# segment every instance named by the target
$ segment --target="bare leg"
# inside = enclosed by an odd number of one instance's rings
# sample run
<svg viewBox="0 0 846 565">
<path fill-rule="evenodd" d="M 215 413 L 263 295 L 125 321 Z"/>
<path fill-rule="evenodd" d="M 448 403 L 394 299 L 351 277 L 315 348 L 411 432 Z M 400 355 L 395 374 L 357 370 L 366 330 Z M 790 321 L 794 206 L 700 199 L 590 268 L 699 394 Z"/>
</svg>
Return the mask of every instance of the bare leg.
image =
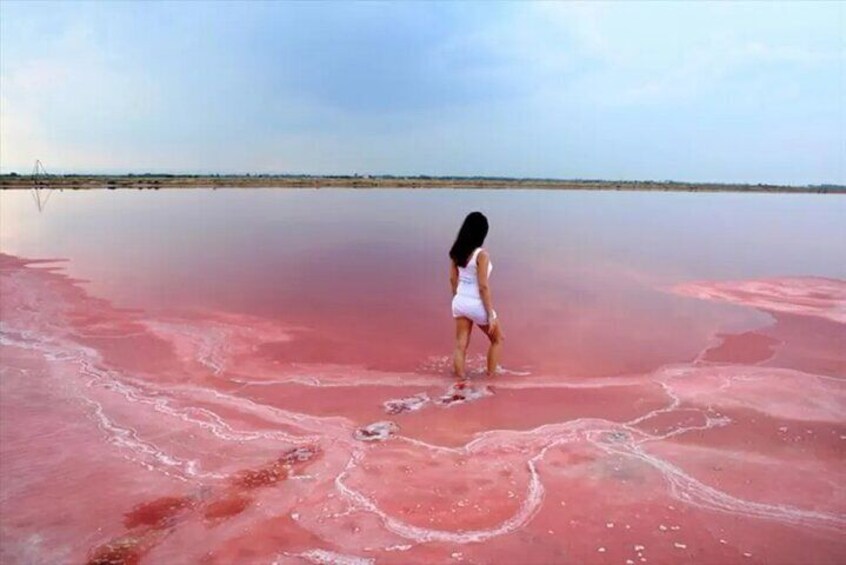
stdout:
<svg viewBox="0 0 846 565">
<path fill-rule="evenodd" d="M 500 352 L 504 338 L 501 321 L 498 321 L 494 328 L 493 332 L 489 331 L 489 326 L 482 326 L 481 328 L 486 334 L 490 341 L 490 345 L 487 357 L 487 372 L 488 376 L 493 377 L 496 373 L 497 368 L 499 365 Z"/>
<path fill-rule="evenodd" d="M 473 324 L 472 321 L 464 317 L 455 318 L 456 324 L 456 343 L 454 353 L 454 373 L 457 378 L 462 379 L 465 377 L 465 362 L 466 352 L 469 342 Z"/>
</svg>

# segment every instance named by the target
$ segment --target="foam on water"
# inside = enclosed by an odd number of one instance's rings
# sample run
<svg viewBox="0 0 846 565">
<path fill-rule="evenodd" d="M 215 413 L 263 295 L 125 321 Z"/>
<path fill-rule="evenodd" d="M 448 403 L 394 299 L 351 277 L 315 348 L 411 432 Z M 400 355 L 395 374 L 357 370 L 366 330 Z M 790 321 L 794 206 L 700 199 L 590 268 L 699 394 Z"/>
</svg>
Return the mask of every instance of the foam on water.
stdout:
<svg viewBox="0 0 846 565">
<path fill-rule="evenodd" d="M 723 301 L 754 307 L 762 310 L 806 316 L 813 316 L 841 323 L 846 323 L 846 282 L 835 279 L 816 277 L 783 277 L 785 278 L 735 281 L 690 282 L 672 286 L 671 291 L 682 295 L 703 299 Z"/>
</svg>

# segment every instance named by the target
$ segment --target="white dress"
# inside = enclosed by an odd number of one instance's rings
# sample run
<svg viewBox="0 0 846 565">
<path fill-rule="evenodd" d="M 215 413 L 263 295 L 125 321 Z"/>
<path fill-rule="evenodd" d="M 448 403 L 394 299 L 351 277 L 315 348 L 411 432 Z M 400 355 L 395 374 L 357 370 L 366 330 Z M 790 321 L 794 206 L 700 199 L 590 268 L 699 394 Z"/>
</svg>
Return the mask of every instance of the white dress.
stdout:
<svg viewBox="0 0 846 565">
<path fill-rule="evenodd" d="M 452 313 L 454 318 L 463 317 L 468 318 L 478 325 L 483 326 L 488 326 L 488 317 L 480 293 L 478 282 L 478 256 L 483 248 L 477 248 L 469 258 L 466 267 L 458 267 L 459 277 L 457 292 L 452 301 Z M 488 277 L 492 270 L 492 263 L 488 262 Z"/>
</svg>

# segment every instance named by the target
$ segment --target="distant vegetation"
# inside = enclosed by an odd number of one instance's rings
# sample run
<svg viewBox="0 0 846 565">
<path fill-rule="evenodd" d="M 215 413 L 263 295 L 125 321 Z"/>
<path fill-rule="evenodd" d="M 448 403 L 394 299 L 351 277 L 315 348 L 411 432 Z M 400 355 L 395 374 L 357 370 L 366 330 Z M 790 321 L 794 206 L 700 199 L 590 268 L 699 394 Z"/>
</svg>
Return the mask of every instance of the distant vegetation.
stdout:
<svg viewBox="0 0 846 565">
<path fill-rule="evenodd" d="M 408 176 L 386 175 L 332 175 L 316 176 L 292 174 L 214 174 L 210 175 L 149 173 L 118 175 L 65 174 L 61 175 L 22 175 L 12 172 L 0 176 L 0 189 L 24 189 L 36 186 L 63 189 L 104 189 L 219 188 L 275 187 L 280 188 L 401 188 L 439 189 L 460 188 L 495 189 L 603 190 L 707 192 L 735 191 L 740 192 L 841 193 L 846 193 L 846 185 L 824 184 L 802 186 L 790 186 L 762 184 L 695 183 L 669 180 L 661 181 L 633 181 L 590 179 L 519 178 L 480 176 L 434 176 L 424 175 Z"/>
</svg>

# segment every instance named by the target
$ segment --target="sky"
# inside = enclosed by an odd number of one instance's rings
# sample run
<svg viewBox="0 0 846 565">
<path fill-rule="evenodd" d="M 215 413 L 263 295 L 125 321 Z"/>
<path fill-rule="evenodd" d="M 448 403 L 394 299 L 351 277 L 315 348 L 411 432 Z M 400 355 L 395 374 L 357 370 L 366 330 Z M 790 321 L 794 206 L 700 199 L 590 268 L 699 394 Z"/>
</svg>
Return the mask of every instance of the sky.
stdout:
<svg viewBox="0 0 846 565">
<path fill-rule="evenodd" d="M 799 184 L 846 183 L 846 2 L 610 2 L 394 2 L 57 2 L 1 0 L 0 5 L 0 171 L 28 173 L 39 158 L 50 173 L 262 173 L 444 175 Z"/>
</svg>

